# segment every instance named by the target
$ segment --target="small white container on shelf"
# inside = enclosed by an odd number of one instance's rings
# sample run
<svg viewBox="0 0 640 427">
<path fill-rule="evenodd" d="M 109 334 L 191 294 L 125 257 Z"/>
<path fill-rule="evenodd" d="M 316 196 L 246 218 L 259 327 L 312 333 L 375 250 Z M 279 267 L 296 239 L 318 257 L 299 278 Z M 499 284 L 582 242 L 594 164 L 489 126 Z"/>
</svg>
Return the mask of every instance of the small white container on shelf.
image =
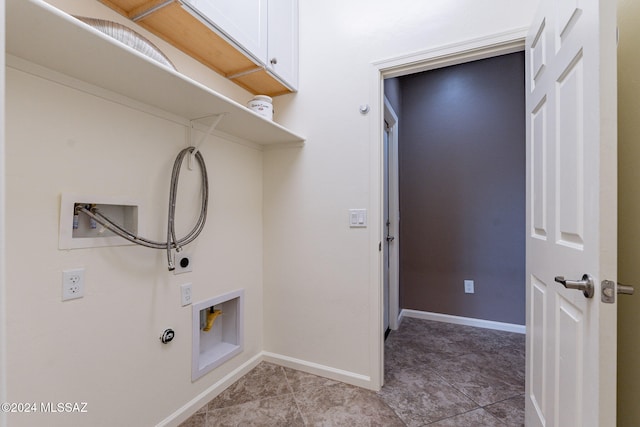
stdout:
<svg viewBox="0 0 640 427">
<path fill-rule="evenodd" d="M 272 98 L 268 96 L 262 95 L 258 95 L 251 99 L 248 103 L 248 108 L 262 116 L 266 117 L 270 120 L 273 120 L 273 111 Z"/>
</svg>

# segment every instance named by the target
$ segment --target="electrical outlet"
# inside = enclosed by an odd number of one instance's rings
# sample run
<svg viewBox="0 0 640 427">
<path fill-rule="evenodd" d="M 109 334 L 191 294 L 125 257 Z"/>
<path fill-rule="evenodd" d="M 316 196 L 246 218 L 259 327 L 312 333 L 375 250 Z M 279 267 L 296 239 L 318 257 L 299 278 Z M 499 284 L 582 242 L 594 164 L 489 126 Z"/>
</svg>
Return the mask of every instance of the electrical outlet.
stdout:
<svg viewBox="0 0 640 427">
<path fill-rule="evenodd" d="M 62 276 L 62 301 L 70 300 L 71 299 L 82 298 L 84 295 L 84 268 L 79 268 L 81 269 L 64 270 Z"/>
<path fill-rule="evenodd" d="M 181 302 L 182 306 L 186 306 L 191 304 L 192 302 L 192 284 L 190 283 L 186 283 L 181 285 Z"/>
<path fill-rule="evenodd" d="M 174 259 L 174 263 L 175 267 L 173 271 L 174 271 L 174 275 L 190 272 L 192 271 L 192 259 L 190 255 L 185 253 L 175 253 Z"/>
<path fill-rule="evenodd" d="M 474 281 L 472 280 L 464 280 L 464 287 L 465 293 L 474 293 Z"/>
</svg>

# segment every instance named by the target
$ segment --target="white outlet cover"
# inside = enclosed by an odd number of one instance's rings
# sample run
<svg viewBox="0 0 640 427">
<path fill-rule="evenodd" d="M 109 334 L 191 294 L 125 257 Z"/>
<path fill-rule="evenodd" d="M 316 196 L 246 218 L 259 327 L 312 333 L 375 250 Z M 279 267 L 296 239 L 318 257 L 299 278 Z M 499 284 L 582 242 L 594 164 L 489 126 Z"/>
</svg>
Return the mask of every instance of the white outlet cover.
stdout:
<svg viewBox="0 0 640 427">
<path fill-rule="evenodd" d="M 464 285 L 465 293 L 474 293 L 474 281 L 472 280 L 464 280 Z"/>
<path fill-rule="evenodd" d="M 85 270 L 82 268 L 74 269 L 64 270 L 62 273 L 62 301 L 80 298 L 84 297 L 84 274 Z"/>
<path fill-rule="evenodd" d="M 190 254 L 185 252 L 179 253 L 174 253 L 174 265 L 175 267 L 173 271 L 174 275 L 186 273 L 192 271 L 193 259 Z M 187 261 L 187 265 L 183 267 L 182 262 L 186 259 Z"/>
</svg>

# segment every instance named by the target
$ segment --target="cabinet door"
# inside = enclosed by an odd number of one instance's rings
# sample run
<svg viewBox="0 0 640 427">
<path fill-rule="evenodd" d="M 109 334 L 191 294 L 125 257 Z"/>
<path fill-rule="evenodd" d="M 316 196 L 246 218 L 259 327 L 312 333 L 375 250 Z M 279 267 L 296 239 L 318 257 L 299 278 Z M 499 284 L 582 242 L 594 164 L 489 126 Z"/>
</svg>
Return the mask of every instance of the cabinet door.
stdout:
<svg viewBox="0 0 640 427">
<path fill-rule="evenodd" d="M 264 63 L 267 57 L 267 34 L 268 10 L 267 6 L 268 0 L 183 0 L 194 12 L 229 38 L 239 47 L 244 50 L 260 63 Z"/>
<path fill-rule="evenodd" d="M 268 60 L 266 64 L 269 70 L 294 90 L 297 89 L 298 83 L 298 0 L 269 0 L 268 15 L 269 28 L 268 35 Z"/>
</svg>

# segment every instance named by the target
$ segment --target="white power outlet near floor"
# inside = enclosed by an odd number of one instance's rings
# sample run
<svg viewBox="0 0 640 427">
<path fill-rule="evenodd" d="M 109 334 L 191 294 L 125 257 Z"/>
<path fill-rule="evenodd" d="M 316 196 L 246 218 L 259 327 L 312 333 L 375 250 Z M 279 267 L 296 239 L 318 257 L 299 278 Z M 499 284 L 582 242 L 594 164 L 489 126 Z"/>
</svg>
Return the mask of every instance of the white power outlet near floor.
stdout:
<svg viewBox="0 0 640 427">
<path fill-rule="evenodd" d="M 82 298 L 84 295 L 84 268 L 64 270 L 62 276 L 62 301 L 73 299 Z"/>
<path fill-rule="evenodd" d="M 474 292 L 474 281 L 472 280 L 464 280 L 464 287 L 465 293 L 468 293 L 473 294 Z"/>
</svg>

